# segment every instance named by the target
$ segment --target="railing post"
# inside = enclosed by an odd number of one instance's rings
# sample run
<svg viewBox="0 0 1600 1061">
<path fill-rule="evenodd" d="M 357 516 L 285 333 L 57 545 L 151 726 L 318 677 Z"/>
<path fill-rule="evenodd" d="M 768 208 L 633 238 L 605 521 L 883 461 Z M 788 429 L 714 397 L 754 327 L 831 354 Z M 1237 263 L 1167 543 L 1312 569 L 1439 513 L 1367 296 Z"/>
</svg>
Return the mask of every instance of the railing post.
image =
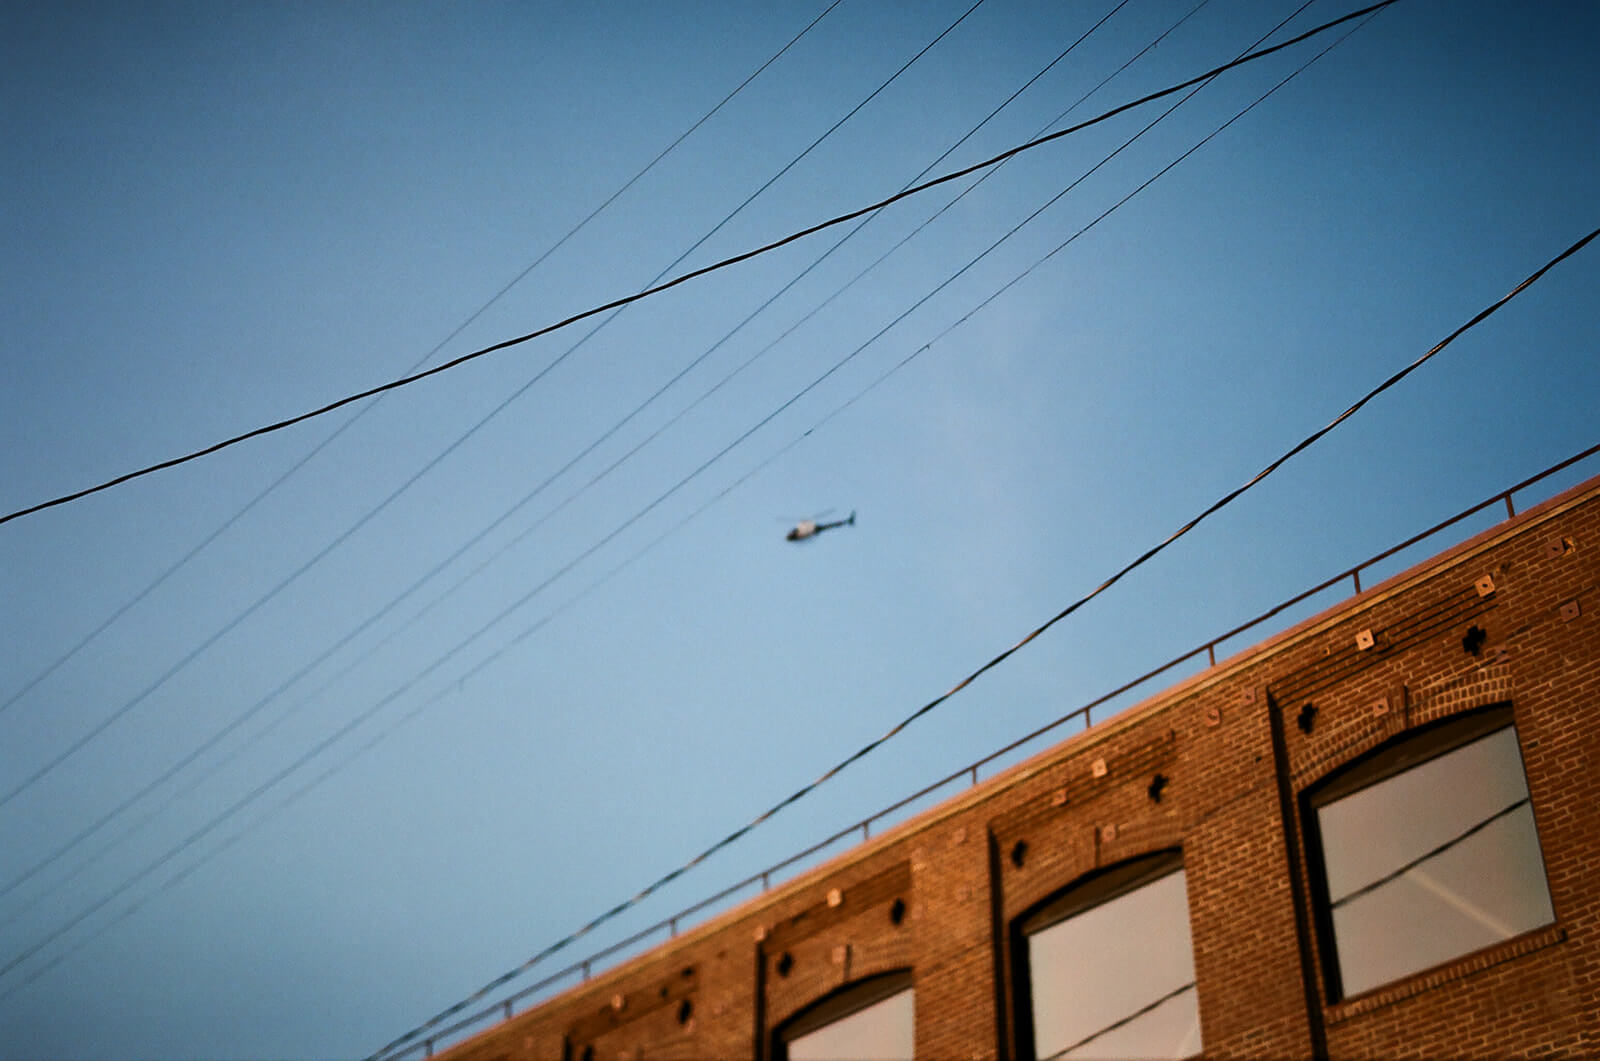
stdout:
<svg viewBox="0 0 1600 1061">
<path fill-rule="evenodd" d="M 1354 593 L 1358 595 L 1362 592 L 1362 589 L 1359 574 L 1359 568 L 1351 570 L 1351 575 L 1354 587 Z"/>
<path fill-rule="evenodd" d="M 507 1020 L 511 1019 L 513 1012 L 513 1005 L 511 1000 L 507 999 L 503 1004 L 503 1008 L 504 1018 Z"/>
<path fill-rule="evenodd" d="M 425 1041 L 425 1052 L 424 1056 L 428 1058 L 432 1058 L 434 1051 L 434 1040 L 430 1038 Z"/>
<path fill-rule="evenodd" d="M 674 916 L 669 921 L 669 933 L 670 937 L 675 937 L 678 933 L 678 919 Z"/>
<path fill-rule="evenodd" d="M 1517 515 L 1511 494 L 1509 491 L 1504 495 L 1504 499 L 1509 519 Z"/>
<path fill-rule="evenodd" d="M 770 885 L 769 872 L 764 870 L 761 874 L 762 891 L 770 890 Z"/>
<path fill-rule="evenodd" d="M 977 764 L 973 764 L 969 771 L 972 785 L 978 785 L 978 768 Z"/>
<path fill-rule="evenodd" d="M 862 820 L 861 827 L 862 841 L 864 842 L 870 839 L 869 820 Z"/>
<path fill-rule="evenodd" d="M 589 960 L 585 959 L 581 965 L 581 969 L 583 981 L 587 982 L 590 979 L 591 973 Z"/>
<path fill-rule="evenodd" d="M 1207 643 L 1207 647 L 1209 666 L 1213 667 L 1216 665 L 1215 652 L 1215 642 Z"/>
</svg>

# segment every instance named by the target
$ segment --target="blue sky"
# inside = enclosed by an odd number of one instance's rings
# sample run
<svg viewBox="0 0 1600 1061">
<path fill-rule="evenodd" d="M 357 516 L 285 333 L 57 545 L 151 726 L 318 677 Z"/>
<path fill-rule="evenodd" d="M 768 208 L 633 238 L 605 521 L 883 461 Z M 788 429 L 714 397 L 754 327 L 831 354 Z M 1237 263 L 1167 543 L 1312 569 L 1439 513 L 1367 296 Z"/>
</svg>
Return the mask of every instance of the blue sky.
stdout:
<svg viewBox="0 0 1600 1061">
<path fill-rule="evenodd" d="M 1166 535 L 1593 228 L 1600 196 L 1600 10 L 1592 4 L 1401 0 L 1044 264 L 1029 267 L 1323 48 L 1325 37 L 1218 79 L 893 327 L 867 341 L 1158 115 L 1159 103 L 1013 160 L 809 319 L 808 315 L 977 178 L 890 207 L 718 347 L 718 342 L 836 241 L 826 234 L 636 304 L 585 341 L 582 324 L 360 406 L 0 527 L 0 783 L 10 793 L 115 714 L 116 722 L 0 806 L 1 906 L 0 999 L 0 1059 L 338 1058 L 363 1056 L 689 858 L 898 721 Z M 11 511 L 403 374 L 806 27 L 826 5 L 9 5 L 0 10 L 0 258 L 5 384 L 0 391 L 0 510 Z M 801 847 L 1365 557 L 1595 442 L 1598 251 L 1589 248 L 1234 505 L 874 755 L 597 935 L 614 939 Z M 846 1 L 441 350 L 456 355 L 644 287 L 972 5 Z M 677 267 L 699 266 L 897 191 L 1116 5 L 988 0 Z M 1029 139 L 1196 5 L 1132 0 L 937 167 L 939 173 Z M 1282 0 L 1212 0 L 1072 113 L 1082 119 L 1231 59 L 1297 10 Z M 391 611 L 389 602 L 519 503 L 707 350 L 706 359 Z M 51 862 L 55 852 L 242 716 L 216 746 Z M 667 499 L 641 510 L 856 349 L 861 352 Z M 858 525 L 791 546 L 784 519 L 858 510 Z M 146 868 L 259 787 L 265 792 L 156 870 Z M 1272 40 L 1356 7 L 1316 0 Z M 254 498 L 358 413 L 358 421 L 241 516 Z M 370 713 L 345 739 L 268 784 L 340 728 Z"/>
</svg>

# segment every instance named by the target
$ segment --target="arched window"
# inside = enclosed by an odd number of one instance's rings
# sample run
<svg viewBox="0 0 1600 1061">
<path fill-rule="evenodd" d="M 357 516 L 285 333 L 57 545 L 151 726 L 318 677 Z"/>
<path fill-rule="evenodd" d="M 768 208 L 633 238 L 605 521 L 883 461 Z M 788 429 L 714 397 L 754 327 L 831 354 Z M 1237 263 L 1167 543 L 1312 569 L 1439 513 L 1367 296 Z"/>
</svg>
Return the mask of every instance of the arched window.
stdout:
<svg viewBox="0 0 1600 1061">
<path fill-rule="evenodd" d="M 1447 720 L 1397 739 L 1336 772 L 1305 794 L 1308 849 L 1312 858 L 1325 974 L 1332 999 L 1356 995 L 1553 922 L 1554 917 L 1516 731 L 1507 705 Z"/>
<path fill-rule="evenodd" d="M 851 984 L 829 995 L 792 1017 L 777 1030 L 775 1056 L 780 1061 L 908 1061 L 913 1057 L 914 1035 L 914 990 L 910 971 L 900 971 L 877 976 Z"/>
<path fill-rule="evenodd" d="M 1074 884 L 1017 920 L 1013 927 L 1012 948 L 1017 999 L 1019 1046 L 1023 1055 L 1041 1058 L 1184 1058 L 1202 1051 L 1185 878 L 1179 852 L 1169 852 L 1124 863 Z"/>
</svg>

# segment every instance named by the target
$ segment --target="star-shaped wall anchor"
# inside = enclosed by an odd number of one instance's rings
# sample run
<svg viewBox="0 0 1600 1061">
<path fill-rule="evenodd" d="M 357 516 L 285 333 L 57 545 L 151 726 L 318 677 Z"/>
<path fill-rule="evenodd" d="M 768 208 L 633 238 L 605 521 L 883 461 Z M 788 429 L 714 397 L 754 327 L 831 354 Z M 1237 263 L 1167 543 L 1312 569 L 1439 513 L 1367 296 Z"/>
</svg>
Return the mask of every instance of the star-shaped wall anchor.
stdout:
<svg viewBox="0 0 1600 1061">
<path fill-rule="evenodd" d="M 1462 640 L 1462 645 L 1465 652 L 1474 656 L 1479 656 L 1488 636 L 1487 632 L 1476 625 L 1472 625 Z"/>
<path fill-rule="evenodd" d="M 1318 709 L 1312 703 L 1307 702 L 1297 716 L 1297 723 L 1302 732 L 1309 734 L 1312 730 Z"/>
</svg>

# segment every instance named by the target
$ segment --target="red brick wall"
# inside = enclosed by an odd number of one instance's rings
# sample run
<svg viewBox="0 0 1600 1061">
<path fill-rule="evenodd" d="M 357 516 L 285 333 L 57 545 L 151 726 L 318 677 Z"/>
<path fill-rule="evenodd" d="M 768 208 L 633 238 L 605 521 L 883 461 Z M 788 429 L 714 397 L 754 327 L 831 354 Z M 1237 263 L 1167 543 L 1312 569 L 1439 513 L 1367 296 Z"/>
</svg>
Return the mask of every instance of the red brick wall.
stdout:
<svg viewBox="0 0 1600 1061">
<path fill-rule="evenodd" d="M 931 1058 L 1011 1058 L 1017 1053 L 1008 930 L 1018 916 L 1086 874 L 1143 854 L 1180 848 L 1186 873 L 1203 1040 L 1207 1056 L 1459 1057 L 1549 1053 L 1600 1056 L 1600 596 L 1600 484 L 1590 482 L 1077 736 L 782 887 L 448 1051 L 451 1061 L 570 1058 L 665 1058 L 766 1056 L 778 1024 L 840 986 L 891 970 L 910 970 L 915 984 L 917 1054 Z M 1433 720 L 1508 700 L 1514 711 L 1556 919 L 1555 924 L 1351 999 L 1331 999 L 1322 972 L 1299 800 L 1308 786 L 1387 740 Z M 1462 644 L 1473 626 L 1487 635 L 1474 652 Z M 1272 711 L 1281 714 L 1281 745 L 1274 746 Z M 1308 730 L 1297 720 L 1313 704 Z"/>
</svg>

